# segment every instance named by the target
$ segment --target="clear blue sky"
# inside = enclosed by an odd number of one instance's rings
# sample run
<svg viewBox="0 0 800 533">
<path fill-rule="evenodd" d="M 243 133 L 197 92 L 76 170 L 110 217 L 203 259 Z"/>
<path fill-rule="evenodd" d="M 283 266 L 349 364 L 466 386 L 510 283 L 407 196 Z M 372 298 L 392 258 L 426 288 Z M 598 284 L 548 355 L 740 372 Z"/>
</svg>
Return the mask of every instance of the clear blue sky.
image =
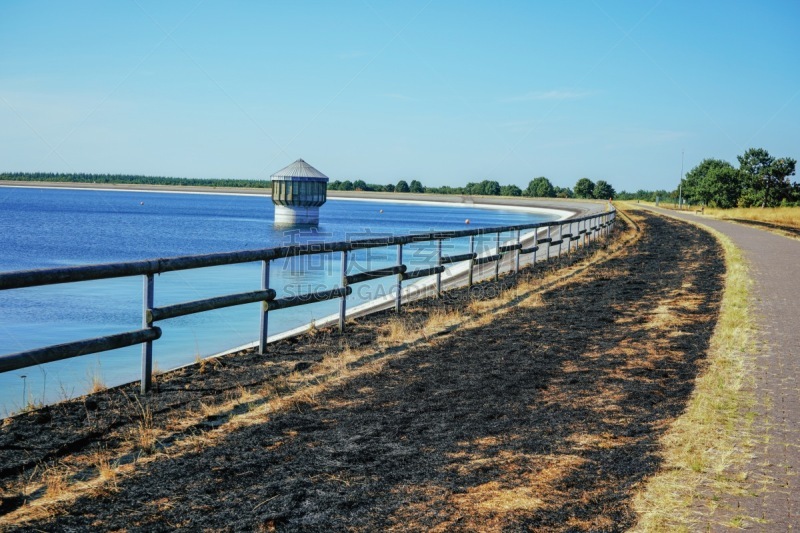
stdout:
<svg viewBox="0 0 800 533">
<path fill-rule="evenodd" d="M 481 2 L 411 1 L 293 2 L 143 1 L 0 1 L 0 171 L 122 173 L 207 178 L 264 178 L 301 156 L 333 179 L 361 179 L 379 184 L 419 178 L 426 185 L 459 185 L 488 178 L 525 187 L 530 179 L 544 174 L 556 185 L 571 187 L 581 177 L 607 180 L 619 190 L 675 188 L 680 177 L 682 149 L 687 171 L 706 157 L 734 159 L 750 147 L 765 147 L 772 155 L 800 158 L 800 3 L 796 1 L 531 1 Z"/>
</svg>

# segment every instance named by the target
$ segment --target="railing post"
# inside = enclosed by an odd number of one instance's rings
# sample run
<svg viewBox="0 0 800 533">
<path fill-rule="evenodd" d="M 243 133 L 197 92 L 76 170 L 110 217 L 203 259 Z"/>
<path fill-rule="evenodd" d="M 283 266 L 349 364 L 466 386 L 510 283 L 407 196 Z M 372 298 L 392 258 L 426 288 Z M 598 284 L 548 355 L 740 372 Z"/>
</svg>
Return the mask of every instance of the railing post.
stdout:
<svg viewBox="0 0 800 533">
<path fill-rule="evenodd" d="M 150 391 L 152 384 L 152 356 L 153 352 L 152 345 L 152 341 L 147 341 L 142 346 L 141 377 L 141 393 L 144 394 Z M 153 274 L 146 274 L 143 279 L 143 309 L 142 328 L 148 328 L 152 327 L 152 323 L 149 312 L 154 306 L 154 278 Z"/>
<path fill-rule="evenodd" d="M 577 229 L 573 231 L 573 224 L 577 224 L 579 223 L 570 222 L 570 225 L 569 232 L 572 236 L 570 238 L 569 245 L 570 253 L 572 250 L 572 241 L 576 242 L 576 244 L 575 248 L 577 249 L 578 244 L 577 240 L 574 239 L 575 235 L 574 231 L 576 232 L 580 230 L 579 229 L 578 227 Z"/>
<path fill-rule="evenodd" d="M 261 302 L 260 323 L 259 346 L 259 355 L 265 355 L 267 350 L 268 328 L 268 323 L 269 303 L 265 301 Z M 270 260 L 263 260 L 262 263 L 261 290 L 269 289 L 270 269 Z"/>
<path fill-rule="evenodd" d="M 473 283 L 474 258 L 471 257 L 469 261 L 468 283 L 468 287 L 472 287 Z M 470 254 L 474 254 L 475 244 L 475 238 L 472 234 L 469 238 L 469 250 Z"/>
<path fill-rule="evenodd" d="M 567 256 L 571 255 L 572 249 L 572 244 L 571 246 L 572 241 L 572 237 L 570 236 L 568 241 L 567 242 Z M 568 234 L 572 234 L 573 232 L 573 223 L 572 220 L 569 224 L 568 230 Z"/>
<path fill-rule="evenodd" d="M 589 228 L 591 227 L 591 219 L 588 219 L 584 221 L 584 227 L 585 231 L 584 236 L 584 247 L 588 246 L 591 240 L 591 232 Z"/>
<path fill-rule="evenodd" d="M 546 261 L 549 261 L 551 255 L 550 251 L 551 247 L 551 225 L 547 225 L 547 246 Z"/>
<path fill-rule="evenodd" d="M 345 331 L 346 310 L 346 293 L 340 298 L 339 313 L 339 332 L 342 333 Z M 341 286 L 345 289 L 347 286 L 347 264 L 348 260 L 347 255 L 347 251 L 343 250 L 341 253 Z"/>
<path fill-rule="evenodd" d="M 534 242 L 533 244 L 534 248 L 532 260 L 532 267 L 535 267 L 537 255 L 537 251 L 536 248 L 538 248 L 538 232 L 539 228 L 535 228 L 534 231 Z"/>
<path fill-rule="evenodd" d="M 559 238 L 558 255 L 559 259 L 561 258 L 562 250 L 563 239 L 564 227 L 563 222 L 561 225 L 560 223 Z"/>
<path fill-rule="evenodd" d="M 519 271 L 520 265 L 520 255 L 521 235 L 521 231 L 516 229 L 516 243 L 517 247 L 515 255 L 515 261 L 514 272 L 516 275 Z"/>
<path fill-rule="evenodd" d="M 494 278 L 496 283 L 499 279 L 500 264 L 502 260 L 502 254 L 500 253 L 501 239 L 501 234 L 498 232 L 496 235 L 496 252 L 499 256 L 495 263 L 495 274 Z"/>
<path fill-rule="evenodd" d="M 442 293 L 441 272 L 436 274 L 436 294 L 437 298 L 441 298 Z M 437 247 L 436 264 L 437 266 L 441 265 L 442 253 L 442 241 L 440 238 L 437 242 Z"/>
<path fill-rule="evenodd" d="M 582 222 L 583 225 L 581 229 L 584 231 L 582 240 L 584 248 L 586 248 L 587 244 L 588 228 L 588 220 L 584 219 Z"/>
<path fill-rule="evenodd" d="M 402 286 L 403 274 L 399 273 L 397 276 L 396 294 L 395 305 L 395 311 L 400 314 L 402 302 Z M 400 266 L 403 264 L 403 245 L 399 244 L 397 247 L 397 265 Z"/>
</svg>

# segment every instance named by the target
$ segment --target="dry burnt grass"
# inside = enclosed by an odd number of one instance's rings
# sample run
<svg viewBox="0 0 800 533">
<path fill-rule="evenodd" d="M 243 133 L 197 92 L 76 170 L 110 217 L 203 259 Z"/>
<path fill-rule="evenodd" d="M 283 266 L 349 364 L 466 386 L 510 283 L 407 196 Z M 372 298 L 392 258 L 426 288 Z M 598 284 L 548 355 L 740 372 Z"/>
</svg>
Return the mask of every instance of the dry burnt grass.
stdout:
<svg viewBox="0 0 800 533">
<path fill-rule="evenodd" d="M 721 249 L 710 235 L 687 224 L 642 212 L 631 215 L 641 229 L 625 250 L 578 269 L 575 275 L 539 288 L 530 299 L 520 290 L 497 311 L 489 303 L 479 319 L 475 302 L 500 291 L 496 284 L 449 292 L 445 299 L 411 305 L 404 314 L 407 323 L 421 323 L 439 308 L 463 317 L 461 324 L 389 349 L 379 346 L 392 314 L 378 315 L 354 321 L 346 340 L 327 330 L 272 346 L 269 359 L 245 353 L 159 377 L 160 392 L 140 401 L 131 386 L 15 418 L 3 426 L 0 451 L 6 530 L 172 530 L 177 528 L 237 530 L 485 530 L 617 531 L 635 523 L 630 497 L 659 467 L 659 438 L 686 406 L 716 321 L 725 270 Z M 363 353 L 339 378 L 316 382 L 312 392 L 275 404 L 282 394 L 291 394 L 292 382 L 357 345 Z M 76 496 L 59 496 L 58 486 L 34 483 L 35 478 L 66 464 Z M 146 429 L 148 422 L 158 436 L 151 449 L 131 442 L 132 429 Z M 118 474 L 101 476 L 98 446 L 112 457 Z M 200 414 L 206 404 L 238 398 L 222 412 Z M 541 272 L 502 279 L 504 285 L 541 280 Z"/>
</svg>

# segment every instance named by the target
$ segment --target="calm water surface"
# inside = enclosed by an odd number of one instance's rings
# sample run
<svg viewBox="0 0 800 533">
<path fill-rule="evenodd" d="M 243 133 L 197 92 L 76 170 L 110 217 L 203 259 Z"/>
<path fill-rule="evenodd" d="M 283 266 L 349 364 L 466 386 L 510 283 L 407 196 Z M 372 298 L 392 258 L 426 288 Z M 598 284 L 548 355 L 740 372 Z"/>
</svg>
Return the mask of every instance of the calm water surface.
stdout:
<svg viewBox="0 0 800 533">
<path fill-rule="evenodd" d="M 467 217 L 472 228 L 536 222 L 556 217 L 528 212 L 477 208 L 469 206 L 370 202 L 332 199 L 321 208 L 320 225 L 315 228 L 278 228 L 273 225 L 273 205 L 266 196 L 22 188 L 0 188 L 0 271 L 4 271 L 111 262 L 237 250 L 267 248 L 292 243 L 345 240 L 437 230 L 464 229 Z M 55 344 L 141 328 L 142 278 L 137 277 L 49 286 L 0 292 L 0 355 Z M 85 393 L 95 375 L 110 386 L 138 379 L 141 348 L 137 346 L 0 374 L 0 417 L 30 402 L 51 402 Z M 255 340 L 258 335 L 259 303 L 159 322 L 164 336 L 154 343 L 154 362 L 160 370 L 169 369 Z M 156 279 L 155 304 L 159 306 L 260 288 L 260 263 L 252 263 L 161 274 Z M 339 258 L 337 254 L 328 261 L 316 256 L 272 262 L 271 285 L 282 296 L 335 287 L 339 277 Z M 287 330 L 335 312 L 338 304 L 333 301 L 270 313 L 270 335 Z M 362 252 L 351 260 L 350 273 L 396 262 L 395 251 L 383 249 Z M 431 264 L 434 254 L 428 246 L 409 246 L 404 252 L 404 259 L 420 266 Z M 385 292 L 378 284 L 362 286 L 348 301 L 350 306 Z M 459 253 L 466 250 L 467 240 L 454 241 L 444 253 Z"/>
</svg>

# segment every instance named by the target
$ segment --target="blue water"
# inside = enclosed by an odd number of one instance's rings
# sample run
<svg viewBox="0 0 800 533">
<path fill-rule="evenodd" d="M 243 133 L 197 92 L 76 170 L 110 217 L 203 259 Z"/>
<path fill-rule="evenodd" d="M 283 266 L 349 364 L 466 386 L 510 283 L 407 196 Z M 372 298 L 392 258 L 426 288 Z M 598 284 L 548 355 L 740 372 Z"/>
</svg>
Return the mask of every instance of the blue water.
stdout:
<svg viewBox="0 0 800 533">
<path fill-rule="evenodd" d="M 470 219 L 470 228 L 530 223 L 555 218 L 529 212 L 475 208 L 470 206 L 371 202 L 331 199 L 321 209 L 318 228 L 280 228 L 273 225 L 273 204 L 264 196 L 20 188 L 0 188 L 0 271 L 32 269 L 272 247 L 292 243 L 347 240 L 436 230 L 465 229 L 465 219 Z M 142 278 L 136 277 L 0 291 L 0 355 L 55 344 L 141 328 Z M 85 393 L 95 375 L 110 387 L 139 377 L 140 347 L 132 347 L 0 374 L 0 417 L 30 402 L 48 403 Z M 259 303 L 163 321 L 158 324 L 165 333 L 154 345 L 154 362 L 163 371 L 258 339 Z M 162 274 L 155 279 L 155 305 L 159 306 L 261 288 L 259 262 Z M 339 253 L 331 256 L 309 256 L 272 262 L 270 283 L 280 297 L 335 287 L 340 277 Z M 336 312 L 337 303 L 332 301 L 270 313 L 270 336 Z M 351 258 L 348 273 L 384 266 L 396 262 L 395 249 L 363 250 Z M 431 264 L 435 255 L 428 244 L 404 248 L 404 261 L 416 268 Z M 387 291 L 378 283 L 360 286 L 347 305 L 353 305 Z M 467 239 L 446 243 L 444 254 L 465 252 Z"/>
</svg>

